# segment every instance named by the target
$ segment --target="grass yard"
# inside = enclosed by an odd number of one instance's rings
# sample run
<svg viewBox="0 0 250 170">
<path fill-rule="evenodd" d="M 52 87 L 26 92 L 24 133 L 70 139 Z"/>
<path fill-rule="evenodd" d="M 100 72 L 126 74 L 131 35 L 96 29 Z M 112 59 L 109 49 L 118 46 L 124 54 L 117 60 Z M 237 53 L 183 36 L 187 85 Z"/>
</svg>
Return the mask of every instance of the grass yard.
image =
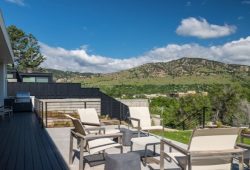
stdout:
<svg viewBox="0 0 250 170">
<path fill-rule="evenodd" d="M 164 133 L 164 137 L 169 139 L 173 140 L 186 144 L 188 144 L 191 136 L 192 132 L 191 130 L 186 130 L 188 131 L 181 131 L 167 132 L 165 131 Z M 245 138 L 243 141 L 244 144 L 246 144 L 250 145 L 250 138 Z M 152 131 L 152 133 L 157 135 L 162 136 L 162 132 L 160 131 Z M 240 139 L 238 139 L 238 143 L 240 143 Z"/>
<path fill-rule="evenodd" d="M 164 137 L 169 139 L 177 141 L 182 143 L 187 144 L 189 143 L 189 140 L 191 136 L 192 132 L 191 130 L 186 130 L 188 131 L 180 131 L 166 132 L 165 130 L 164 135 Z M 151 132 L 157 135 L 162 136 L 162 132 L 160 131 L 153 131 Z"/>
</svg>

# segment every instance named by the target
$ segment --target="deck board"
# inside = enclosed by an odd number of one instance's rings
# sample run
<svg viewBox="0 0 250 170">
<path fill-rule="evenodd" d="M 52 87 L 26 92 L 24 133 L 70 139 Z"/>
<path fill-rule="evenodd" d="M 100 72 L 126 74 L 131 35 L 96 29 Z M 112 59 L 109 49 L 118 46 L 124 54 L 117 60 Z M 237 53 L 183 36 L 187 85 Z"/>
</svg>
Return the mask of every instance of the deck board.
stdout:
<svg viewBox="0 0 250 170">
<path fill-rule="evenodd" d="M 6 119 L 0 121 L 0 170 L 7 170 L 11 169 L 16 170 L 44 170 L 57 169 L 68 170 L 69 168 L 63 159 L 52 140 L 50 138 L 45 129 L 42 129 L 38 123 L 35 113 L 24 113 L 20 114 L 15 114 L 11 120 Z"/>
</svg>

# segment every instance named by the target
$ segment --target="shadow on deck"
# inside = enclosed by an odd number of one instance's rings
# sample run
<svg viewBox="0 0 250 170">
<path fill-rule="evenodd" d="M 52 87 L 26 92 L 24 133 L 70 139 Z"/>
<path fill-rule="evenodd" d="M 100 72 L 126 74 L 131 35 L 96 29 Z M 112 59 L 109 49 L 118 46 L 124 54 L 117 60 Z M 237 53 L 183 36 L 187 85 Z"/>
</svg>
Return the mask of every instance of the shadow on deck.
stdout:
<svg viewBox="0 0 250 170">
<path fill-rule="evenodd" d="M 56 146 L 48 134 L 46 130 L 41 128 L 36 117 L 35 113 L 23 113 L 21 114 L 16 114 L 10 119 L 0 120 L 0 169 L 7 169 L 30 170 L 42 170 L 57 169 L 68 170 L 69 168 L 67 164 L 64 160 L 62 156 L 59 152 Z"/>
</svg>

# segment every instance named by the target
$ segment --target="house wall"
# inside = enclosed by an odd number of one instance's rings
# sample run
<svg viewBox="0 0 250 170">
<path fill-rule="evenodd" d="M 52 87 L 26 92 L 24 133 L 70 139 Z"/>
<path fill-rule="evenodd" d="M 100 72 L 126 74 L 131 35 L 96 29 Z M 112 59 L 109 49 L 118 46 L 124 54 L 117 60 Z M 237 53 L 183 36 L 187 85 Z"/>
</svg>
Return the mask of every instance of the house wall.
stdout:
<svg viewBox="0 0 250 170">
<path fill-rule="evenodd" d="M 4 98 L 6 97 L 7 93 L 7 88 L 6 73 L 6 65 L 2 63 L 0 63 L 0 106 L 4 104 Z"/>
</svg>

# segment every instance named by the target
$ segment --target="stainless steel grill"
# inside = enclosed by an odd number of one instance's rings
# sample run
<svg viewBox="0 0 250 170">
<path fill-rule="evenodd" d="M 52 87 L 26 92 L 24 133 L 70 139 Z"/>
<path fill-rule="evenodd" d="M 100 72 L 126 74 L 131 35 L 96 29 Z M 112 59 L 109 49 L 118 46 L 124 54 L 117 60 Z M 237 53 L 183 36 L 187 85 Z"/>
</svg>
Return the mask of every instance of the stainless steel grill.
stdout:
<svg viewBox="0 0 250 170">
<path fill-rule="evenodd" d="M 30 92 L 17 92 L 16 95 L 15 103 L 30 103 L 31 101 L 30 96 Z"/>
</svg>

